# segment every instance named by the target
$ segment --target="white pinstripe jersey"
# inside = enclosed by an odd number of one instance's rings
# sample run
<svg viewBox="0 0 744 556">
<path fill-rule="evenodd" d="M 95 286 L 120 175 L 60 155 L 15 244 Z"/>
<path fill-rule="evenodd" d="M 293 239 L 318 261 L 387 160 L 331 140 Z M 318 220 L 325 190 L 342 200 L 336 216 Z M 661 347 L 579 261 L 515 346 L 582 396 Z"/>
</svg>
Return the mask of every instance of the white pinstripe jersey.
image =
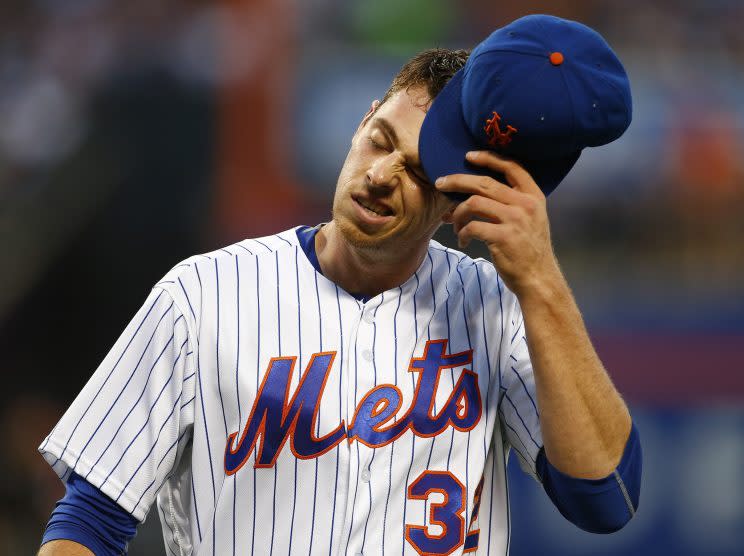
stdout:
<svg viewBox="0 0 744 556">
<path fill-rule="evenodd" d="M 542 443 L 531 370 L 519 306 L 489 261 L 472 259 L 432 240 L 422 266 L 403 284 L 362 303 L 314 270 L 293 229 L 269 237 L 246 240 L 210 254 L 194 256 L 173 268 L 157 285 L 82 391 L 39 449 L 63 480 L 73 469 L 141 521 L 156 501 L 168 555 L 319 554 L 506 554 L 510 545 L 506 461 L 510 448 L 516 449 L 525 470 L 535 475 L 535 459 Z"/>
</svg>

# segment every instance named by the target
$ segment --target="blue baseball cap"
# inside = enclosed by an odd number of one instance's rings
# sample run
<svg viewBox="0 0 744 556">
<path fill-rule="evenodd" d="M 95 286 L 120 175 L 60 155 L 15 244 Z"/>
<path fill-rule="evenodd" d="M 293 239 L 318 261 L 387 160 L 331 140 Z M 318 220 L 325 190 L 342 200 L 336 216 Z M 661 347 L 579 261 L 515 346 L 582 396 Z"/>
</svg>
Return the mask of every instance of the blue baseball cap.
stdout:
<svg viewBox="0 0 744 556">
<path fill-rule="evenodd" d="M 585 147 L 604 145 L 620 137 L 631 123 L 632 105 L 629 80 L 621 63 L 606 41 L 594 30 L 580 23 L 548 15 L 529 15 L 495 31 L 472 51 L 464 67 L 457 72 L 434 99 L 424 119 L 419 138 L 419 154 L 424 172 L 432 182 L 442 176 L 455 173 L 488 174 L 486 169 L 469 164 L 464 158 L 467 151 L 489 149 L 521 163 L 546 195 L 553 191 L 569 172 Z M 502 182 L 504 176 L 491 174 Z"/>
</svg>

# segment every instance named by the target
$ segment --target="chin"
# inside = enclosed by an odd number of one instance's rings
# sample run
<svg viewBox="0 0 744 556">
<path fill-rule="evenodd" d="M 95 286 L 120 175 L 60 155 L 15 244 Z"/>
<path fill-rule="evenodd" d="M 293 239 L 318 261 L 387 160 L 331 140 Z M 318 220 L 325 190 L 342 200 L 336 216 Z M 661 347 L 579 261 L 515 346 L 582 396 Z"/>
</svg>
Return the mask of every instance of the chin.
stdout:
<svg viewBox="0 0 744 556">
<path fill-rule="evenodd" d="M 346 218 L 337 218 L 335 221 L 338 228 L 345 240 L 354 248 L 368 250 L 379 250 L 392 243 L 391 238 L 389 233 L 378 235 L 370 235 L 365 233 L 357 226 Z"/>
</svg>

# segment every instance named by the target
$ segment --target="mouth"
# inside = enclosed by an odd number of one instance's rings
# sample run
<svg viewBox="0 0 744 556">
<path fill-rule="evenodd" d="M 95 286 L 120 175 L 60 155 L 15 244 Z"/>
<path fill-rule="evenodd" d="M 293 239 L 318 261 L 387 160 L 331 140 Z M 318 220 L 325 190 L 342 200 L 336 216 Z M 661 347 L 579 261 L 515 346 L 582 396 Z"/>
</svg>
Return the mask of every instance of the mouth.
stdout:
<svg viewBox="0 0 744 556">
<path fill-rule="evenodd" d="M 359 196 L 352 196 L 352 198 L 355 202 L 358 205 L 367 213 L 371 216 L 378 217 L 384 217 L 393 216 L 394 212 L 389 207 L 372 201 L 368 199 L 357 197 Z"/>
</svg>

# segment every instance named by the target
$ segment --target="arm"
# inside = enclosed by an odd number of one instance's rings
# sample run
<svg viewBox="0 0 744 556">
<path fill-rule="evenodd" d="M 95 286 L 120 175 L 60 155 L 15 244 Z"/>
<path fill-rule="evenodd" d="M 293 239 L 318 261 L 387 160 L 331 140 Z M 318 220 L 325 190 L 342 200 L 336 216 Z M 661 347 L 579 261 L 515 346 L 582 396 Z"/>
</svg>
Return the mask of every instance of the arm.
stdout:
<svg viewBox="0 0 744 556">
<path fill-rule="evenodd" d="M 468 155 L 468 161 L 505 175 L 509 186 L 486 176 L 454 175 L 437 180 L 436 187 L 443 192 L 458 192 L 472 195 L 452 212 L 452 220 L 461 248 L 474 239 L 482 240 L 487 246 L 495 265 L 507 286 L 517 296 L 523 312 L 528 346 L 533 367 L 546 457 L 555 468 L 569 476 L 587 479 L 605 478 L 618 465 L 631 429 L 631 420 L 627 408 L 596 355 L 575 302 L 553 252 L 544 195 L 529 174 L 519 165 L 488 151 Z"/>
<path fill-rule="evenodd" d="M 96 556 L 89 549 L 82 545 L 72 541 L 66 540 L 56 540 L 44 544 L 39 551 L 38 556 Z"/>
<path fill-rule="evenodd" d="M 113 500 L 83 478 L 73 472 L 67 480 L 65 496 L 57 503 L 46 528 L 42 541 L 40 556 L 69 555 L 73 556 L 95 554 L 99 556 L 124 554 L 129 541 L 136 535 L 137 520 L 122 508 Z"/>
<path fill-rule="evenodd" d="M 52 468 L 67 483 L 67 493 L 55 508 L 41 544 L 51 544 L 41 552 L 59 549 L 72 550 L 69 543 L 51 543 L 64 540 L 81 544 L 98 556 L 123 553 L 127 541 L 134 536 L 137 521 L 143 521 L 158 492 L 180 460 L 190 441 L 190 432 L 193 421 L 193 403 L 184 407 L 183 400 L 192 398 L 195 380 L 185 380 L 195 367 L 186 320 L 170 293 L 160 288 L 155 288 L 85 386 L 39 449 Z"/>
<path fill-rule="evenodd" d="M 628 410 L 603 367 L 590 341 L 580 314 L 563 276 L 555 265 L 554 273 L 517 295 L 523 312 L 527 341 L 534 372 L 538 405 L 542 413 L 541 425 L 546 457 L 558 470 L 575 477 L 595 479 L 608 475 L 618 464 L 630 432 L 631 422 Z"/>
</svg>

